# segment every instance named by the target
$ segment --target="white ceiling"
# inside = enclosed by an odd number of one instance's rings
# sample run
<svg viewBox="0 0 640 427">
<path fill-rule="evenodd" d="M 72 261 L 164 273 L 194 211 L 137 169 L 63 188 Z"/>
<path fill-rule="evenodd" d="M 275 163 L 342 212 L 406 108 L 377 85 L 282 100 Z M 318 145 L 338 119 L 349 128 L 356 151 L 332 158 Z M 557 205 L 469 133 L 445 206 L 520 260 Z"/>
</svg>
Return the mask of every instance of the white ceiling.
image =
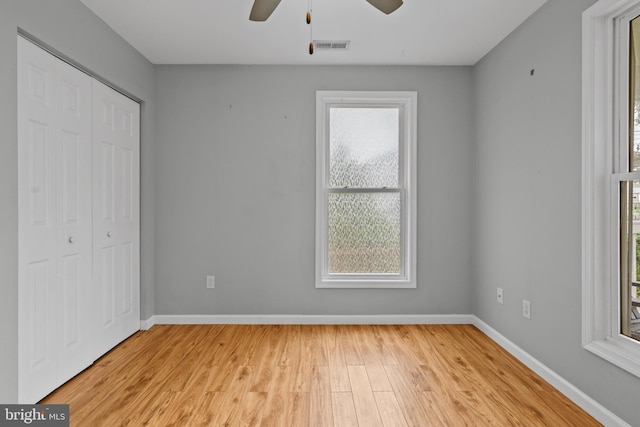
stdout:
<svg viewBox="0 0 640 427">
<path fill-rule="evenodd" d="M 404 5 L 390 15 L 385 15 L 363 0 L 283 0 L 267 22 L 252 22 L 248 20 L 253 0 L 80 0 L 154 64 L 410 64 L 433 65 L 473 65 L 548 0 L 404 0 Z M 350 51 L 317 51 L 312 55 L 307 54 L 311 28 L 304 22 L 309 1 L 313 10 L 312 36 L 318 40 L 351 40 Z"/>
</svg>

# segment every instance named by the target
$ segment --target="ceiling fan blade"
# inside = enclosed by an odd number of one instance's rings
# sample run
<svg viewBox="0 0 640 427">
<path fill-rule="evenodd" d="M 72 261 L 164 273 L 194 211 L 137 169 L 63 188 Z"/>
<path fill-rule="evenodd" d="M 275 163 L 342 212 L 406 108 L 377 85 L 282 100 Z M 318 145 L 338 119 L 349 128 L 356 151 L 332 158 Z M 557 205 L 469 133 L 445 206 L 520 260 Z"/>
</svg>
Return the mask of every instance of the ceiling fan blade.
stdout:
<svg viewBox="0 0 640 427">
<path fill-rule="evenodd" d="M 249 19 L 252 21 L 266 21 L 273 12 L 280 2 L 282 0 L 255 0 L 251 11 Z"/>
<path fill-rule="evenodd" d="M 365 0 L 382 12 L 386 14 L 390 14 L 396 10 L 403 4 L 403 0 Z"/>
</svg>

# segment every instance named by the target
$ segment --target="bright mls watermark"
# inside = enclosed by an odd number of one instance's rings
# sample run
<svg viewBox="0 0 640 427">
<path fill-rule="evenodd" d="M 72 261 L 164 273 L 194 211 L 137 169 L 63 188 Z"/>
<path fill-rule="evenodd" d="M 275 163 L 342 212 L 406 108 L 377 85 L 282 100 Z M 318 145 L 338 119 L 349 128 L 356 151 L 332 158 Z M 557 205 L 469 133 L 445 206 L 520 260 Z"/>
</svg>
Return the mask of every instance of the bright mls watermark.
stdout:
<svg viewBox="0 0 640 427">
<path fill-rule="evenodd" d="M 23 426 L 27 425 L 31 426 L 48 427 L 69 427 L 69 405 L 64 404 L 44 405 L 20 405 L 16 404 L 8 405 L 0 405 L 0 427 L 11 426 Z"/>
</svg>

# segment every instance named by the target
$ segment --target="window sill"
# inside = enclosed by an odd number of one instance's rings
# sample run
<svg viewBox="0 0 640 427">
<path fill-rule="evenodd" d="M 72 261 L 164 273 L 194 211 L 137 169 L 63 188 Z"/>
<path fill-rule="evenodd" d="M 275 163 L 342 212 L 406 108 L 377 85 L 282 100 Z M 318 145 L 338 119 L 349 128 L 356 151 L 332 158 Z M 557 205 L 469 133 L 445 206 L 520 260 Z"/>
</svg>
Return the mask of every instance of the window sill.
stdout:
<svg viewBox="0 0 640 427">
<path fill-rule="evenodd" d="M 414 289 L 417 287 L 415 281 L 401 280 L 394 281 L 386 280 L 377 281 L 373 280 L 336 280 L 327 279 L 316 282 L 316 288 L 343 289 Z"/>
<path fill-rule="evenodd" d="M 623 336 L 599 340 L 595 340 L 584 346 L 585 349 L 606 360 L 624 370 L 640 378 L 640 343 Z"/>
</svg>

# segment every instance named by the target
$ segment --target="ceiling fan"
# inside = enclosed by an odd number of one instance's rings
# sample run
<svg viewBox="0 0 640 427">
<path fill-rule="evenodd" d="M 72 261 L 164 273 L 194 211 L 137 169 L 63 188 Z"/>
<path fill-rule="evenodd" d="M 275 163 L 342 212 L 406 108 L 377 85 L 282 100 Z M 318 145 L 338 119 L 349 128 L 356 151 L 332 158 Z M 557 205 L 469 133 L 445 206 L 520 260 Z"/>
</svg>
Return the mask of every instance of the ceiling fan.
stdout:
<svg viewBox="0 0 640 427">
<path fill-rule="evenodd" d="M 273 12 L 280 2 L 282 0 L 255 0 L 249 18 L 252 21 L 266 21 Z M 403 4 L 403 0 L 366 0 L 366 1 L 385 14 L 389 14 L 393 12 Z"/>
</svg>

